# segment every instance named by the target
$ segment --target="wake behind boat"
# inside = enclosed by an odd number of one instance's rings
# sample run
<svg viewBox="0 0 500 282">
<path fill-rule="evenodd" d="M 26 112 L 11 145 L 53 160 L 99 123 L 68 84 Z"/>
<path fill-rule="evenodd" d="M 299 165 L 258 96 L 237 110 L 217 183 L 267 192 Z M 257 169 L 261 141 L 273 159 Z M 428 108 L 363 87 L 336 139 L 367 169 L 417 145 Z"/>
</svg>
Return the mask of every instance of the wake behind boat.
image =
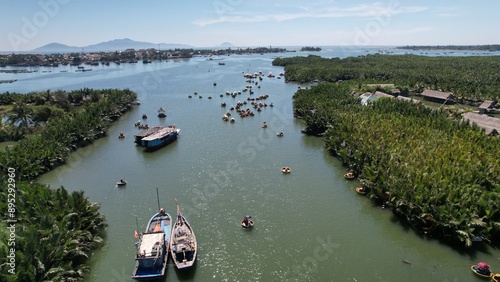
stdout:
<svg viewBox="0 0 500 282">
<path fill-rule="evenodd" d="M 170 143 L 176 139 L 178 135 L 180 130 L 173 125 L 173 126 L 164 127 L 141 139 L 141 146 L 146 148 L 148 150 L 155 150 L 164 146 Z"/>
<path fill-rule="evenodd" d="M 177 207 L 177 218 L 171 232 L 170 251 L 174 262 L 178 270 L 187 269 L 193 266 L 195 262 L 197 253 L 197 243 L 195 235 L 191 226 L 187 221 L 180 211 L 178 204 Z"/>
<path fill-rule="evenodd" d="M 168 257 L 168 248 L 170 239 L 171 223 L 171 216 L 162 209 L 160 209 L 160 212 L 156 214 L 149 220 L 148 225 L 144 233 L 139 236 L 139 240 L 137 243 L 137 249 L 135 258 L 136 264 L 131 277 L 136 280 L 149 280 L 162 278 L 165 274 Z"/>
</svg>

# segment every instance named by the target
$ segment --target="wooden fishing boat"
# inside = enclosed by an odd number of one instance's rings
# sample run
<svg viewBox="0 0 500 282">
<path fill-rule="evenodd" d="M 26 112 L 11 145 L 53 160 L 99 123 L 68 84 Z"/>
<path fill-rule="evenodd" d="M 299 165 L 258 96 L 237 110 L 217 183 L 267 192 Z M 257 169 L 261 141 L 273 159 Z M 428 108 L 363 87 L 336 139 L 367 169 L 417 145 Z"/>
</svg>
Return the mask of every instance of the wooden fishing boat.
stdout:
<svg viewBox="0 0 500 282">
<path fill-rule="evenodd" d="M 481 269 L 478 265 L 472 265 L 471 268 L 472 271 L 477 275 L 483 278 L 489 278 L 493 277 L 493 273 L 488 269 L 488 271 L 490 272 L 486 273 L 481 272 L 482 267 Z"/>
<path fill-rule="evenodd" d="M 145 128 L 140 131 L 136 134 L 134 136 L 135 140 L 134 141 L 136 144 L 141 145 L 141 140 L 146 137 L 152 135 L 152 134 L 157 132 L 164 127 L 156 126 L 155 127 L 149 128 Z"/>
<path fill-rule="evenodd" d="M 175 223 L 173 226 L 170 237 L 170 249 L 171 255 L 177 269 L 187 269 L 193 266 L 195 262 L 197 253 L 197 243 L 195 235 L 193 230 L 191 226 L 181 212 L 177 204 L 177 218 Z"/>
<path fill-rule="evenodd" d="M 164 146 L 176 140 L 180 130 L 174 126 L 169 126 L 160 129 L 145 137 L 141 139 L 141 146 L 146 148 L 148 150 L 155 150 Z"/>
<path fill-rule="evenodd" d="M 138 236 L 137 249 L 135 257 L 136 264 L 131 277 L 136 280 L 148 280 L 159 279 L 165 276 L 166 268 L 168 257 L 168 248 L 170 240 L 171 222 L 171 216 L 162 209 L 161 208 L 160 212 L 152 216 L 148 223 L 147 227 L 144 233 Z"/>
</svg>

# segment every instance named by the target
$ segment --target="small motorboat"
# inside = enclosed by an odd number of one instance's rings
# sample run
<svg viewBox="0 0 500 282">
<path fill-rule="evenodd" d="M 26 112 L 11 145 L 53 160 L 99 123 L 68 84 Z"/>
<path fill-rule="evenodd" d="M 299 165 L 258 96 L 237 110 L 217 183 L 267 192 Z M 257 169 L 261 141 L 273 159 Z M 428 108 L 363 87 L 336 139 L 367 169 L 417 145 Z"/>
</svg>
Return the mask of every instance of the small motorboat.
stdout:
<svg viewBox="0 0 500 282">
<path fill-rule="evenodd" d="M 289 167 L 282 167 L 281 171 L 285 174 L 287 174 L 291 173 L 291 168 Z"/>
<path fill-rule="evenodd" d="M 142 117 L 142 119 L 147 119 L 147 115 L 145 114 L 143 114 Z"/>
<path fill-rule="evenodd" d="M 355 177 L 353 172 L 349 172 L 345 174 L 344 173 L 344 177 L 347 179 L 354 179 Z"/>
<path fill-rule="evenodd" d="M 119 138 L 122 139 L 120 138 L 125 138 L 124 132 L 120 132 L 118 136 L 118 138 Z"/>
<path fill-rule="evenodd" d="M 277 136 L 279 137 L 283 137 L 284 135 L 284 133 L 280 131 L 281 132 L 277 132 Z"/>
<path fill-rule="evenodd" d="M 125 180 L 121 179 L 117 182 L 117 186 L 122 187 L 120 186 L 125 186 L 127 183 Z"/>
<path fill-rule="evenodd" d="M 500 272 L 499 274 L 495 274 L 491 276 L 492 280 L 496 282 L 500 282 Z"/>
<path fill-rule="evenodd" d="M 476 265 L 472 265 L 471 268 L 471 270 L 477 275 L 484 278 L 489 278 L 493 277 L 493 274 L 490 269 L 489 265 L 484 262 L 480 262 Z"/>
<path fill-rule="evenodd" d="M 244 228 L 250 228 L 254 226 L 254 221 L 250 218 L 253 218 L 249 215 L 246 215 L 244 219 L 241 222 L 241 226 Z"/>
<path fill-rule="evenodd" d="M 267 123 L 265 122 L 263 122 L 261 126 L 263 128 L 267 128 Z"/>
</svg>

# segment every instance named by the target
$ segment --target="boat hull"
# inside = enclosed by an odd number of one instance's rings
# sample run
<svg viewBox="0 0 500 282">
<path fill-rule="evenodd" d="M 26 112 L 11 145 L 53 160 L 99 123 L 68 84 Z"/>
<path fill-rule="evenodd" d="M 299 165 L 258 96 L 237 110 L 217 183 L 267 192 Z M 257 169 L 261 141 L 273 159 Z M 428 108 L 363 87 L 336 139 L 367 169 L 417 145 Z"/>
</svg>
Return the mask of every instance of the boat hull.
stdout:
<svg viewBox="0 0 500 282">
<path fill-rule="evenodd" d="M 197 243 L 195 235 L 193 230 L 191 226 L 182 214 L 179 211 L 178 214 L 177 219 L 172 229 L 170 241 L 170 252 L 175 265 L 177 269 L 182 270 L 188 269 L 192 267 L 196 261 L 197 251 Z"/>
<path fill-rule="evenodd" d="M 368 193 L 368 189 L 364 189 L 361 187 L 357 187 L 356 190 L 356 192 L 362 195 L 366 195 Z"/>
<path fill-rule="evenodd" d="M 137 249 L 135 261 L 135 266 L 132 275 L 132 279 L 137 280 L 154 280 L 162 278 L 165 276 L 167 262 L 168 260 L 168 251 L 170 239 L 171 221 L 171 216 L 167 213 L 157 213 L 149 220 L 148 225 L 144 233 L 140 237 L 139 241 L 137 243 Z"/>
<path fill-rule="evenodd" d="M 179 129 L 171 128 L 164 128 L 158 132 L 151 135 L 142 139 L 141 142 L 141 146 L 146 148 L 146 150 L 156 150 L 165 146 L 177 139 L 178 134 L 180 130 Z"/>
<path fill-rule="evenodd" d="M 472 264 L 471 269 L 474 273 L 480 277 L 487 279 L 492 277 L 494 275 L 491 273 L 488 275 L 483 274 L 478 271 L 478 267 L 477 265 L 473 265 Z"/>
<path fill-rule="evenodd" d="M 253 220 L 248 220 L 248 225 L 245 224 L 244 221 L 241 221 L 241 226 L 244 228 L 251 228 L 255 225 L 254 224 Z"/>
</svg>

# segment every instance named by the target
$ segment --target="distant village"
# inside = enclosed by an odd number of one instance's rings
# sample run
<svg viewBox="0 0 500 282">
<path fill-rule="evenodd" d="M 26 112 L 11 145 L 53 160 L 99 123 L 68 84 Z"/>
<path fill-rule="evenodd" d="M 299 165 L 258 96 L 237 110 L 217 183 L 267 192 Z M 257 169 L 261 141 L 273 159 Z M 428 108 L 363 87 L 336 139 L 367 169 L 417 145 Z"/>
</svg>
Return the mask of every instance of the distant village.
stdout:
<svg viewBox="0 0 500 282">
<path fill-rule="evenodd" d="M 158 50 L 153 48 L 147 49 L 127 49 L 123 51 L 99 52 L 50 53 L 44 54 L 40 53 L 32 54 L 22 54 L 18 53 L 4 54 L 0 54 L 0 67 L 13 66 L 27 67 L 32 66 L 37 66 L 56 67 L 60 65 L 72 65 L 77 66 L 82 64 L 93 65 L 116 63 L 116 64 L 127 63 L 150 63 L 154 61 L 174 59 L 189 58 L 196 56 L 224 56 L 236 54 L 257 54 L 287 52 L 285 48 L 275 48 L 271 47 L 246 48 L 244 49 L 240 48 L 232 49 L 230 48 L 217 50 L 203 49 L 188 49 Z"/>
</svg>

